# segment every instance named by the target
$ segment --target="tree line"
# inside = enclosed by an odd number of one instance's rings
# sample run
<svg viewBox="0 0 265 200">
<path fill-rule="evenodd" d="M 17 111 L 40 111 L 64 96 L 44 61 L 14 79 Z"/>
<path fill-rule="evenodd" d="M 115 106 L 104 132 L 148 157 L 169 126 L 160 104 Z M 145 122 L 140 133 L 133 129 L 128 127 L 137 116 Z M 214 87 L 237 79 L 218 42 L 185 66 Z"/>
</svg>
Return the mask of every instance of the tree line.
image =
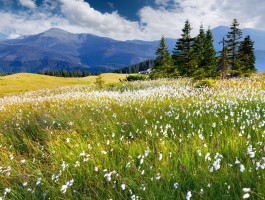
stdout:
<svg viewBox="0 0 265 200">
<path fill-rule="evenodd" d="M 113 70 L 113 73 L 117 73 L 128 74 L 136 73 L 147 70 L 151 68 L 155 65 L 155 60 L 153 59 L 150 59 L 146 60 L 140 63 L 134 65 L 128 66 L 124 68 L 115 70 L 114 72 Z"/>
<path fill-rule="evenodd" d="M 93 74 L 87 71 L 76 71 L 60 70 L 47 70 L 45 71 L 41 71 L 37 73 L 39 74 L 51 76 L 62 77 L 84 77 L 92 75 Z"/>
<path fill-rule="evenodd" d="M 192 77 L 198 79 L 208 78 L 213 77 L 211 78 L 222 76 L 223 78 L 232 77 L 237 77 L 247 75 L 256 71 L 255 65 L 254 44 L 249 35 L 242 40 L 242 32 L 239 28 L 239 24 L 236 18 L 234 19 L 226 36 L 221 43 L 223 43 L 223 49 L 219 54 L 215 51 L 213 43 L 214 42 L 212 33 L 210 29 L 205 30 L 202 24 L 200 27 L 199 34 L 195 37 L 190 36 L 192 28 L 189 20 L 186 20 L 185 24 L 182 30 L 181 38 L 178 39 L 172 54 L 168 50 L 164 36 L 161 37 L 160 43 L 156 51 L 155 65 L 151 74 L 151 78 L 175 77 L 179 76 L 186 77 Z"/>
</svg>

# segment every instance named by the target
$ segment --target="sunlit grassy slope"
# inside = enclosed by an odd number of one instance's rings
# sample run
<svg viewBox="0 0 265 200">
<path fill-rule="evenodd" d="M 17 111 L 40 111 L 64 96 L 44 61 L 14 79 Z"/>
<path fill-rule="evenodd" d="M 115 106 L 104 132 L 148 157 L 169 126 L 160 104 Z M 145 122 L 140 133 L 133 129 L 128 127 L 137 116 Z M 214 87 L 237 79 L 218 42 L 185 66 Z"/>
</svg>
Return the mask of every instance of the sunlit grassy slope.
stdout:
<svg viewBox="0 0 265 200">
<path fill-rule="evenodd" d="M 217 200 L 236 199 L 265 199 L 265 83 L 263 75 L 245 79 L 219 80 L 211 87 L 197 87 L 197 83 L 189 79 L 147 81 L 141 82 L 125 82 L 97 87 L 92 84 L 85 86 L 79 86 L 75 84 L 93 82 L 95 77 L 80 79 L 66 79 L 22 74 L 21 83 L 32 89 L 35 81 L 46 81 L 43 88 L 70 85 L 66 87 L 22 93 L 0 99 L 0 199 L 24 200 L 49 199 L 107 200 L 144 199 L 187 199 Z M 19 85 L 19 74 L 5 78 L 15 85 Z M 106 82 L 118 81 L 119 75 L 104 75 Z M 59 80 L 66 81 L 59 85 Z"/>
<path fill-rule="evenodd" d="M 95 80 L 97 76 L 90 76 L 82 78 L 69 78 L 55 77 L 35 74 L 23 73 L 18 73 L 20 74 L 16 74 L 3 77 L 0 77 L 0 97 L 16 94 L 21 92 L 32 91 L 42 89 L 49 89 L 56 88 L 64 86 L 77 85 L 86 85 L 90 84 L 95 81 Z M 106 83 L 112 83 L 119 82 L 119 79 L 123 79 L 127 76 L 126 75 L 120 74 L 115 74 L 107 73 L 109 74 L 104 74 L 102 75 L 103 79 Z"/>
</svg>

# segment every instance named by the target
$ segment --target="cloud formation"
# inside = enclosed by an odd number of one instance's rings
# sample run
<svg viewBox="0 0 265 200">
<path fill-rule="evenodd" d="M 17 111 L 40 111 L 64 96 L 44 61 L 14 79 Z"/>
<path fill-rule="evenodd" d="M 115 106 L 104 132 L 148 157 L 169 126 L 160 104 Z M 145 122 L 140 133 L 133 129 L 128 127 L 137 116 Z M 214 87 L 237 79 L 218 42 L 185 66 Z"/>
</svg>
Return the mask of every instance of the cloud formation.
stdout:
<svg viewBox="0 0 265 200">
<path fill-rule="evenodd" d="M 143 7 L 138 11 L 139 21 L 132 21 L 123 17 L 116 11 L 109 13 L 102 13 L 96 10 L 83 0 L 43 0 L 41 5 L 37 6 L 35 0 L 17 0 L 20 4 L 29 9 L 24 9 L 17 11 L 8 10 L 4 9 L 0 10 L 0 17 L 2 20 L 0 24 L 0 32 L 13 36 L 35 34 L 46 30 L 53 27 L 60 28 L 75 33 L 89 33 L 109 37 L 120 40 L 135 39 L 141 39 L 148 40 L 159 39 L 163 34 L 167 37 L 176 38 L 180 36 L 182 28 L 186 19 L 190 19 L 193 29 L 193 34 L 196 34 L 202 22 L 205 27 L 211 26 L 211 28 L 221 25 L 229 26 L 232 20 L 236 17 L 241 24 L 241 28 L 252 28 L 265 29 L 265 4 L 260 0 L 234 0 L 233 2 L 226 0 L 222 1 L 212 0 L 154 0 L 156 7 L 148 6 Z"/>
<path fill-rule="evenodd" d="M 30 8 L 36 8 L 36 5 L 34 0 L 19 0 L 19 3 L 23 6 Z"/>
</svg>

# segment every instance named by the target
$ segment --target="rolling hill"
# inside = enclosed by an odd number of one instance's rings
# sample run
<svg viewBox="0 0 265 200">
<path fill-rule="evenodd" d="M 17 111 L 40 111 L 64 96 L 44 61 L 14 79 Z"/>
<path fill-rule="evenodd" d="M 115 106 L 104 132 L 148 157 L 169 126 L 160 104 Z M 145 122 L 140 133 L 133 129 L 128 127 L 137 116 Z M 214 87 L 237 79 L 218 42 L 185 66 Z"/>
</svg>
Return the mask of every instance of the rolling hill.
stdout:
<svg viewBox="0 0 265 200">
<path fill-rule="evenodd" d="M 88 71 L 93 73 L 100 72 L 109 72 L 129 65 L 136 64 L 144 60 L 154 58 L 155 56 L 155 51 L 160 41 L 143 41 L 139 40 L 119 41 L 104 37 L 88 34 L 73 34 L 63 30 L 53 28 L 45 32 L 35 35 L 21 37 L 16 39 L 0 41 L 0 73 L 3 72 L 32 72 L 34 73 L 45 70 L 60 70 L 65 69 L 69 71 L 79 70 L 82 71 Z M 265 71 L 265 32 L 253 29 L 243 29 L 243 36 L 249 34 L 255 42 L 256 55 L 257 59 L 256 65 L 259 71 Z M 213 33 L 215 42 L 214 44 L 217 51 L 221 50 L 221 46 L 219 43 L 224 35 L 225 36 L 229 29 L 229 27 L 221 26 L 213 29 Z M 176 39 L 167 39 L 167 44 L 171 52 L 176 44 Z"/>
</svg>

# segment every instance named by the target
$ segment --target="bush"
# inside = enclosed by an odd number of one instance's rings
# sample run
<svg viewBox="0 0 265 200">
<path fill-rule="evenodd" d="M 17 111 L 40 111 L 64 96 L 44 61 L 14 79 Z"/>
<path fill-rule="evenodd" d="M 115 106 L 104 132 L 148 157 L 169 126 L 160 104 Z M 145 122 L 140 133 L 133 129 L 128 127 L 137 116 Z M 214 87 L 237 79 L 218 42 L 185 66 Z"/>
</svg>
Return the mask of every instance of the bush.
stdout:
<svg viewBox="0 0 265 200">
<path fill-rule="evenodd" d="M 99 75 L 96 79 L 95 84 L 98 89 L 102 89 L 105 82 L 103 79 L 102 75 Z"/>
<path fill-rule="evenodd" d="M 205 79 L 203 80 L 197 81 L 195 85 L 196 88 L 202 88 L 209 87 L 210 88 L 215 86 L 216 81 L 211 79 Z"/>
<path fill-rule="evenodd" d="M 148 76 L 142 75 L 130 75 L 126 77 L 126 81 L 141 81 L 149 79 L 148 78 Z"/>
</svg>

